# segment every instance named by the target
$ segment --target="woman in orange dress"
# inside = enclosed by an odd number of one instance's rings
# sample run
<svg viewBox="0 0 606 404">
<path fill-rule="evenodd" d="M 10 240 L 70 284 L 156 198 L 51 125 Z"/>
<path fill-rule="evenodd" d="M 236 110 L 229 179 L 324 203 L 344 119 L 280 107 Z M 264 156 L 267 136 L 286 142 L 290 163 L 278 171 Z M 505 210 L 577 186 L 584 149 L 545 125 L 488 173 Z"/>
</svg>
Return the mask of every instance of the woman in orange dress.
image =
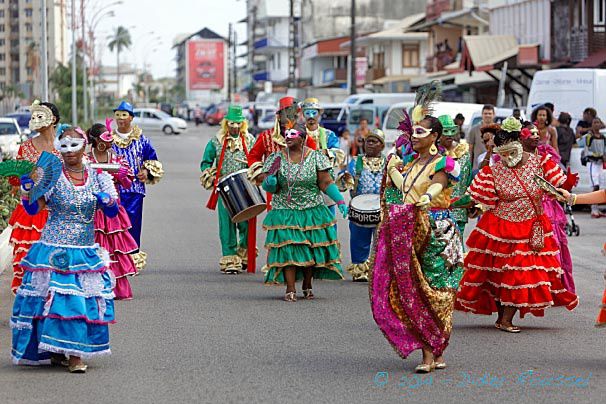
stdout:
<svg viewBox="0 0 606 404">
<path fill-rule="evenodd" d="M 14 294 L 22 282 L 24 271 L 20 264 L 21 260 L 27 253 L 32 244 L 40 238 L 42 230 L 47 220 L 48 212 L 45 208 L 35 215 L 30 216 L 21 204 L 18 204 L 8 223 L 13 227 L 10 240 L 13 247 L 13 279 L 11 285 L 11 289 Z M 22 143 L 19 149 L 17 157 L 18 160 L 27 160 L 35 164 L 43 151 L 51 152 L 60 158 L 60 153 L 55 148 L 54 144 L 56 128 L 60 118 L 58 109 L 54 104 L 45 102 L 44 103 L 34 102 L 31 108 L 32 115 L 29 125 L 30 130 L 38 132 L 36 136 Z M 11 178 L 11 185 L 20 186 L 18 178 Z"/>
</svg>

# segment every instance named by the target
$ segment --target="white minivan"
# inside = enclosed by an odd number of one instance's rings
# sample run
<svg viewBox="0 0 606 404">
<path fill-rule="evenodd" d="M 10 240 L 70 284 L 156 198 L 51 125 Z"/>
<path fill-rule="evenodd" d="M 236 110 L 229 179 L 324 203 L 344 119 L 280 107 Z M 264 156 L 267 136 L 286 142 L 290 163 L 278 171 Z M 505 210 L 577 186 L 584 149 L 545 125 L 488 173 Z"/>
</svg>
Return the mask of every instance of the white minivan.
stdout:
<svg viewBox="0 0 606 404">
<path fill-rule="evenodd" d="M 414 102 L 416 95 L 415 93 L 366 93 L 362 94 L 351 95 L 343 101 L 346 104 L 352 105 L 371 104 L 390 105 L 396 103 L 411 101 Z"/>
<path fill-rule="evenodd" d="M 598 111 L 598 115 L 606 115 L 606 69 L 555 69 L 551 70 L 539 71 L 534 74 L 528 99 L 526 116 L 530 116 L 533 109 L 542 104 L 549 102 L 554 104 L 556 116 L 559 112 L 568 112 L 572 117 L 573 121 L 571 125 L 574 129 L 577 121 L 582 119 L 583 110 L 588 107 L 593 107 Z"/>
<path fill-rule="evenodd" d="M 433 116 L 438 117 L 442 115 L 450 115 L 453 119 L 460 112 L 465 118 L 465 122 L 462 129 L 468 134 L 473 115 L 482 111 L 483 104 L 447 102 L 437 102 L 434 107 Z M 399 122 L 403 116 L 402 110 L 405 109 L 410 112 L 411 107 L 414 105 L 414 100 L 409 102 L 404 102 L 392 105 L 387 114 L 383 124 L 383 130 L 386 140 L 386 145 L 388 148 L 392 146 L 399 135 L 397 129 Z"/>
</svg>

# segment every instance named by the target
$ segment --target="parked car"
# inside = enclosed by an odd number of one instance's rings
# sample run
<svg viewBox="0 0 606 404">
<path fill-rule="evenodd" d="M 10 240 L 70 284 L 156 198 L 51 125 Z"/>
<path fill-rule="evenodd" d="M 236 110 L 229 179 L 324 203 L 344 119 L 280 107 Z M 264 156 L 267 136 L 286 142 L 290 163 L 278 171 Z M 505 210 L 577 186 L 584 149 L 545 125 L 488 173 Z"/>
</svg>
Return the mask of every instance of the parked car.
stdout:
<svg viewBox="0 0 606 404">
<path fill-rule="evenodd" d="M 390 105 L 363 104 L 349 107 L 349 113 L 347 119 L 347 129 L 353 134 L 359 126 L 359 123 L 362 118 L 367 119 L 370 128 L 381 128 L 384 121 L 390 108 Z"/>
<path fill-rule="evenodd" d="M 22 133 L 16 119 L 7 117 L 2 117 L 0 120 L 0 150 L 14 159 L 17 155 L 21 142 L 25 140 L 25 137 Z"/>
<path fill-rule="evenodd" d="M 134 116 L 133 123 L 139 126 L 143 131 L 163 131 L 166 135 L 174 134 L 178 134 L 186 131 L 187 127 L 186 121 L 180 118 L 176 118 L 171 116 L 162 110 L 150 108 L 134 108 Z"/>
<path fill-rule="evenodd" d="M 31 113 L 29 112 L 14 112 L 16 113 L 12 113 L 5 115 L 5 117 L 10 118 L 14 118 L 17 122 L 21 130 L 21 132 L 29 137 L 29 136 L 31 132 L 29 128 L 29 122 L 31 118 Z"/>
<path fill-rule="evenodd" d="M 322 114 L 320 124 L 324 127 L 333 131 L 339 137 L 347 127 L 348 109 L 347 104 L 322 104 L 323 111 Z"/>
<path fill-rule="evenodd" d="M 395 103 L 413 101 L 415 100 L 416 94 L 414 93 L 364 93 L 362 94 L 351 95 L 344 100 L 345 104 L 353 105 L 370 104 L 375 104 L 390 105 Z"/>
<path fill-rule="evenodd" d="M 257 126 L 259 133 L 268 129 L 272 129 L 274 126 L 276 117 L 275 112 L 276 111 L 269 111 L 269 112 L 264 115 L 264 116 L 260 118 Z"/>
<path fill-rule="evenodd" d="M 204 120 L 209 125 L 218 125 L 222 121 L 224 117 L 227 113 L 228 105 L 227 103 L 220 103 L 220 104 L 213 106 L 206 112 Z"/>
</svg>

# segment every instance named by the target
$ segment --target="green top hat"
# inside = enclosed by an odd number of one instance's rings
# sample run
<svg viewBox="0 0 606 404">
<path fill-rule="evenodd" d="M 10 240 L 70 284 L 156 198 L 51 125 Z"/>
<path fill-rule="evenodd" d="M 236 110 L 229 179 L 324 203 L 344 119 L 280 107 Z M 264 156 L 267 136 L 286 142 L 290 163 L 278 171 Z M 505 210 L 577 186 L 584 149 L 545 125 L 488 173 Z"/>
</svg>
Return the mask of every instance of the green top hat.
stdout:
<svg viewBox="0 0 606 404">
<path fill-rule="evenodd" d="M 246 119 L 243 114 L 242 110 L 242 106 L 238 105 L 230 105 L 228 109 L 228 113 L 227 114 L 224 118 L 226 121 L 235 122 L 239 123 L 245 121 Z"/>
</svg>

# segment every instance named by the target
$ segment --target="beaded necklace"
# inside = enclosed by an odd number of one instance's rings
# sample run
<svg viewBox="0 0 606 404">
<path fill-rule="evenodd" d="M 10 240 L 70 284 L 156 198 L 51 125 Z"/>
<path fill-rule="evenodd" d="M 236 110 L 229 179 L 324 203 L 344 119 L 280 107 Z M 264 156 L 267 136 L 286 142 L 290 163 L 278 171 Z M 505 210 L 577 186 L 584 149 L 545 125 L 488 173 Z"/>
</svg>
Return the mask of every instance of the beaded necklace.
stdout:
<svg viewBox="0 0 606 404">
<path fill-rule="evenodd" d="M 94 220 L 94 213 L 96 210 L 96 202 L 97 204 L 96 197 L 93 202 L 93 214 L 88 217 L 82 213 L 82 205 L 87 194 L 92 192 L 92 186 L 91 181 L 88 180 L 88 174 L 83 176 L 84 185 L 79 187 L 75 186 L 74 179 L 70 174 L 64 171 L 65 176 L 72 188 L 74 192 L 74 200 L 76 207 L 77 215 L 84 223 L 89 224 Z M 87 174 L 84 169 L 83 169 L 82 173 Z"/>
<path fill-rule="evenodd" d="M 406 173 L 403 178 L 402 190 L 403 196 L 404 201 L 413 188 L 416 182 L 431 162 L 434 160 L 435 156 L 432 156 L 424 165 L 421 169 L 413 179 L 411 184 L 407 190 L 405 190 L 405 186 L 406 180 L 411 172 L 413 168 L 420 160 L 420 158 L 415 160 L 408 171 Z"/>
<path fill-rule="evenodd" d="M 306 146 L 303 146 L 301 158 L 298 169 L 294 177 L 291 172 L 291 163 L 296 164 L 296 163 L 291 162 L 290 155 L 290 149 L 287 149 L 287 161 L 289 165 L 286 178 L 287 184 L 287 202 L 291 201 L 292 194 L 292 190 L 298 178 L 301 174 L 304 163 L 306 150 Z"/>
</svg>

